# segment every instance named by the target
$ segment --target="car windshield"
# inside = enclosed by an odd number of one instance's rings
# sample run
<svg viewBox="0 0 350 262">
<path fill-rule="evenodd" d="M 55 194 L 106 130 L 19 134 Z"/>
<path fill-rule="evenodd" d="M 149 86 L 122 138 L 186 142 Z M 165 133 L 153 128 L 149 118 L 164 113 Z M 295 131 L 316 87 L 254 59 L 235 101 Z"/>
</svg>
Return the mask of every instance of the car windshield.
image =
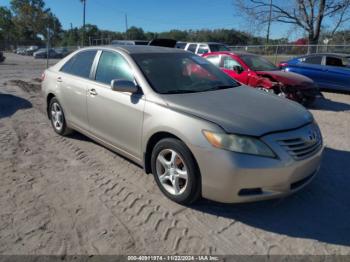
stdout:
<svg viewBox="0 0 350 262">
<path fill-rule="evenodd" d="M 134 54 L 132 56 L 142 71 L 152 87 L 157 92 L 163 94 L 169 94 L 190 93 L 210 91 L 235 87 L 239 85 L 239 84 L 206 60 L 193 54 L 185 53 L 149 53 L 145 54 Z"/>
<path fill-rule="evenodd" d="M 211 52 L 229 51 L 231 50 L 227 47 L 227 46 L 219 44 L 209 44 L 209 45 Z"/>
<path fill-rule="evenodd" d="M 240 55 L 241 58 L 246 64 L 251 69 L 255 71 L 268 71 L 279 70 L 277 66 L 276 66 L 272 63 L 266 59 L 262 57 L 254 55 Z"/>
</svg>

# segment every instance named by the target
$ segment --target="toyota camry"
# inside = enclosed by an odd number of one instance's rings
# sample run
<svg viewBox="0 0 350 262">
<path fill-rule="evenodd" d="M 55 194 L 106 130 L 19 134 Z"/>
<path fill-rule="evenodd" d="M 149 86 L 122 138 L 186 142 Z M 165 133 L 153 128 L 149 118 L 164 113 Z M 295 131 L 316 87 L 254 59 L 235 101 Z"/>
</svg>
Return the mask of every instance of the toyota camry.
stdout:
<svg viewBox="0 0 350 262">
<path fill-rule="evenodd" d="M 296 103 L 262 91 L 241 85 L 205 59 L 183 50 L 148 46 L 109 46 L 83 48 L 71 54 L 44 72 L 42 84 L 48 116 L 51 121 L 54 131 L 60 135 L 67 135 L 74 130 L 82 133 L 94 140 L 143 167 L 146 173 L 152 173 L 159 188 L 169 199 L 182 204 L 190 204 L 202 197 L 216 201 L 229 203 L 253 201 L 286 196 L 302 188 L 312 180 L 319 169 L 323 147 L 322 138 L 319 128 L 312 115 L 303 107 Z"/>
</svg>

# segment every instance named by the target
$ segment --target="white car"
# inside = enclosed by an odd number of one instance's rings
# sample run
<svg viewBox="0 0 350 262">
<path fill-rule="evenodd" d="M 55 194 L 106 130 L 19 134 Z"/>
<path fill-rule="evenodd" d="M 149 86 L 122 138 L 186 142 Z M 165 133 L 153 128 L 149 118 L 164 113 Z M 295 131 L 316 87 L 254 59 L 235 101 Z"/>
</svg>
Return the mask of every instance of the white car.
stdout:
<svg viewBox="0 0 350 262">
<path fill-rule="evenodd" d="M 201 56 L 201 55 L 212 52 L 229 51 L 230 51 L 229 47 L 227 45 L 219 43 L 214 42 L 202 43 L 196 43 L 192 42 L 188 43 L 181 42 L 177 44 L 177 48 L 180 48 L 191 52 Z"/>
</svg>

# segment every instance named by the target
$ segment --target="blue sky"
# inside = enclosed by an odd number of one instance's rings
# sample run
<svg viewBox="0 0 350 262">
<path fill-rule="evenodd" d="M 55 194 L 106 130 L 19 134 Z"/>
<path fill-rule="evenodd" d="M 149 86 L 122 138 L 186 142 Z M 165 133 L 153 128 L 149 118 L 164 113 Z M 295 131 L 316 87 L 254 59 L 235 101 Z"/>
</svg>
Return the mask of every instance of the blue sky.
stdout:
<svg viewBox="0 0 350 262">
<path fill-rule="evenodd" d="M 87 0 L 87 14 L 86 19 L 87 23 L 96 24 L 99 28 L 117 31 L 125 31 L 125 23 L 124 14 L 127 13 L 129 27 L 134 26 L 141 27 L 146 31 L 160 32 L 172 29 L 204 29 L 233 28 L 250 32 L 248 22 L 242 17 L 234 16 L 234 9 L 233 0 L 130 0 Z M 46 4 L 60 20 L 65 29 L 69 28 L 71 22 L 74 26 L 81 26 L 82 22 L 82 5 L 79 0 L 45 0 Z M 273 38 L 284 37 L 288 35 L 286 25 L 272 25 L 271 36 Z M 265 28 L 255 28 L 254 33 L 256 34 L 265 35 Z M 0 0 L 0 5 L 9 5 L 10 0 Z"/>
</svg>

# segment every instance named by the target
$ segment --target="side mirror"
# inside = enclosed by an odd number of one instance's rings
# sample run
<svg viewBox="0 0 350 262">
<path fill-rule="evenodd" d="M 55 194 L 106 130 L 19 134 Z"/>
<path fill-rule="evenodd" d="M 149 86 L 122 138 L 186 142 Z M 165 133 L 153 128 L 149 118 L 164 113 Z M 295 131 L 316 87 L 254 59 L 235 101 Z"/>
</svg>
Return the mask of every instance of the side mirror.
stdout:
<svg viewBox="0 0 350 262">
<path fill-rule="evenodd" d="M 137 92 L 138 90 L 138 88 L 133 81 L 126 80 L 122 80 L 116 79 L 111 81 L 111 88 L 113 91 L 124 92 L 132 93 L 132 94 Z"/>
<path fill-rule="evenodd" d="M 245 70 L 240 66 L 233 66 L 233 70 L 238 74 L 240 74 Z"/>
</svg>

